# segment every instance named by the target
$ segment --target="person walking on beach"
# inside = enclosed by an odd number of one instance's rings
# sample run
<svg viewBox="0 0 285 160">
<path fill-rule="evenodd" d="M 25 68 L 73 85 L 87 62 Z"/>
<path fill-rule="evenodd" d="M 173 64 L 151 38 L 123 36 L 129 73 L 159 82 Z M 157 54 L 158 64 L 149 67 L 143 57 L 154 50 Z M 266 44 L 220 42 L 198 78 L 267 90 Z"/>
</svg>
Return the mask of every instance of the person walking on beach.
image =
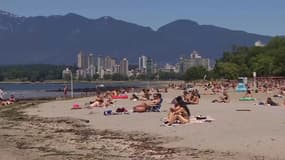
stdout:
<svg viewBox="0 0 285 160">
<path fill-rule="evenodd" d="M 0 101 L 4 100 L 4 92 L 0 87 Z"/>
<path fill-rule="evenodd" d="M 67 93 L 68 89 L 67 85 L 65 85 L 63 90 L 64 94 L 64 98 L 68 97 L 67 96 Z"/>
</svg>

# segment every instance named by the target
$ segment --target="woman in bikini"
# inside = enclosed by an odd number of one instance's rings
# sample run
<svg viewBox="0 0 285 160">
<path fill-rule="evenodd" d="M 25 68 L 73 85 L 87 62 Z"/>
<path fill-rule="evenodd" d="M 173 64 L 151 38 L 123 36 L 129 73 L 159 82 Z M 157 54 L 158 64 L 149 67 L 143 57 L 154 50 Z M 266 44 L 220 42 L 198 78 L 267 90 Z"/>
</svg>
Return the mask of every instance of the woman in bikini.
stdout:
<svg viewBox="0 0 285 160">
<path fill-rule="evenodd" d="M 182 124 L 189 123 L 190 121 L 190 115 L 191 115 L 189 110 L 186 104 L 183 100 L 181 96 L 179 96 L 175 98 L 175 102 L 174 107 L 170 108 L 170 112 L 169 112 L 167 120 L 164 123 L 170 126 L 175 123 L 177 122 Z"/>
</svg>

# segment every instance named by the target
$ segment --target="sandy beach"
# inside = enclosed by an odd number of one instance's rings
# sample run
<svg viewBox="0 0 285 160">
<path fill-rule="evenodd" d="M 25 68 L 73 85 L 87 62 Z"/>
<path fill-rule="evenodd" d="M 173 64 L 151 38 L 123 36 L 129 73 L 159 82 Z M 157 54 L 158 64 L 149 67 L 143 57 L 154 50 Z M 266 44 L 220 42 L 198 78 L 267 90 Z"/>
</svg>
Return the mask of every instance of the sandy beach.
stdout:
<svg viewBox="0 0 285 160">
<path fill-rule="evenodd" d="M 54 149 L 71 154 L 59 154 L 53 158 L 61 159 L 63 157 L 88 159 L 87 155 L 94 154 L 94 159 L 187 159 L 195 158 L 200 159 L 285 159 L 285 153 L 283 147 L 285 143 L 285 120 L 284 116 L 285 111 L 285 107 L 272 107 L 255 105 L 259 101 L 264 100 L 269 95 L 264 93 L 254 94 L 257 99 L 256 101 L 239 101 L 238 99 L 245 94 L 241 93 L 230 92 L 231 102 L 227 104 L 210 103 L 218 95 L 202 95 L 199 105 L 189 105 L 192 115 L 203 115 L 212 117 L 215 121 L 203 123 L 193 123 L 171 127 L 167 127 L 163 126 L 161 120 L 166 117 L 169 109 L 173 105 L 169 102 L 176 96 L 182 94 L 182 90 L 169 90 L 169 92 L 162 94 L 164 100 L 162 106 L 161 112 L 134 113 L 118 115 L 104 116 L 103 111 L 109 109 L 115 110 L 118 107 L 124 107 L 130 110 L 134 106 L 141 102 L 130 101 L 129 99 L 117 100 L 114 106 L 107 108 L 99 108 L 71 110 L 72 104 L 77 103 L 82 107 L 91 100 L 93 97 L 61 101 L 53 101 L 37 105 L 27 108 L 24 115 L 28 120 L 17 129 L 22 128 L 26 132 L 37 130 L 38 134 L 33 133 L 34 138 L 27 138 L 35 143 L 30 144 L 33 148 L 49 146 Z M 54 133 L 69 134 L 64 136 L 60 135 L 66 139 L 55 137 Z M 81 136 L 82 142 L 78 143 L 74 135 Z M 81 133 L 87 134 L 87 138 L 82 138 Z M 275 100 L 280 102 L 284 99 L 276 98 Z M 36 157 L 42 154 L 31 154 Z M 40 137 L 44 135 L 51 138 Z M 96 152 L 96 147 L 100 149 Z M 47 155 L 47 159 L 52 158 Z M 4 150 L 0 149 L 1 154 Z M 35 142 L 38 137 L 38 143 Z M 3 135 L 10 135 L 6 133 Z"/>
</svg>

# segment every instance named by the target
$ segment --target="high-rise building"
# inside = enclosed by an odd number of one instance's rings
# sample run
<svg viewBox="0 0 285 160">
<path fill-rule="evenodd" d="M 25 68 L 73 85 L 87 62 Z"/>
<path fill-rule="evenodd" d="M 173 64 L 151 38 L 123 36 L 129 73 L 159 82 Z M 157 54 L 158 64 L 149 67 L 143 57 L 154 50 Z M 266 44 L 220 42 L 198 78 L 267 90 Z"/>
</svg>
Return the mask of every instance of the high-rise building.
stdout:
<svg viewBox="0 0 285 160">
<path fill-rule="evenodd" d="M 128 76 L 128 70 L 129 72 L 128 67 L 129 63 L 128 65 L 128 60 L 125 58 L 124 57 L 120 63 L 120 74 Z"/>
<path fill-rule="evenodd" d="M 153 67 L 154 67 L 152 58 L 149 58 L 148 56 L 146 63 L 146 73 L 148 74 L 152 74 L 153 72 Z"/>
<path fill-rule="evenodd" d="M 113 66 L 112 71 L 114 73 L 120 73 L 120 65 L 117 64 Z"/>
<path fill-rule="evenodd" d="M 173 65 L 169 65 L 171 64 L 166 63 L 164 67 L 159 69 L 161 70 L 159 71 L 166 72 L 175 72 L 176 71 L 176 67 Z"/>
<path fill-rule="evenodd" d="M 95 55 L 91 53 L 90 53 L 87 58 L 88 64 L 88 68 L 92 66 L 95 66 Z"/>
<path fill-rule="evenodd" d="M 147 61 L 147 57 L 143 55 L 140 57 L 139 58 L 139 71 L 142 73 L 146 72 Z"/>
<path fill-rule="evenodd" d="M 104 58 L 102 56 L 98 56 L 97 59 L 97 73 L 99 74 L 99 78 L 103 78 L 104 74 Z"/>
<path fill-rule="evenodd" d="M 180 57 L 179 62 L 179 72 L 186 72 L 186 70 L 192 67 L 196 67 L 201 66 L 207 69 L 208 71 L 210 68 L 210 59 L 208 58 L 203 58 L 199 55 L 197 51 L 193 51 L 190 55 L 190 58 L 186 58 Z"/>
<path fill-rule="evenodd" d="M 93 77 L 96 73 L 96 67 L 94 65 L 90 65 L 87 70 L 87 75 L 90 75 L 88 76 Z"/>
<path fill-rule="evenodd" d="M 101 70 L 102 70 L 104 66 L 104 60 L 102 56 L 98 56 L 97 59 L 97 67 L 96 67 L 99 74 Z"/>
<path fill-rule="evenodd" d="M 78 56 L 77 54 L 77 67 L 80 69 L 86 69 L 88 67 L 86 55 L 82 52 L 79 52 Z"/>
<path fill-rule="evenodd" d="M 202 58 L 196 50 L 193 50 L 190 55 L 190 58 L 193 59 L 198 59 Z"/>
<path fill-rule="evenodd" d="M 116 59 L 109 56 L 107 56 L 106 58 L 105 56 L 104 63 L 104 69 L 112 70 L 113 66 L 116 65 Z"/>
</svg>

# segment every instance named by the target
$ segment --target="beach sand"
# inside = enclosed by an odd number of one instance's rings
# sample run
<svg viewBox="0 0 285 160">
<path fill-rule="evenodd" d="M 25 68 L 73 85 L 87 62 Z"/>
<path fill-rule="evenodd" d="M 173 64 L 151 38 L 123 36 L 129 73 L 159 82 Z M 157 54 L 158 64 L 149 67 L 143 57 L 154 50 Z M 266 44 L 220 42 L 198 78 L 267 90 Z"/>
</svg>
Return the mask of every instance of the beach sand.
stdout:
<svg viewBox="0 0 285 160">
<path fill-rule="evenodd" d="M 93 97 L 61 101 L 54 101 L 42 104 L 25 110 L 28 120 L 14 130 L 23 130 L 27 132 L 30 130 L 32 137 L 28 138 L 24 144 L 31 143 L 32 148 L 42 147 L 42 150 L 48 146 L 51 149 L 57 150 L 58 156 L 43 156 L 47 158 L 59 159 L 63 157 L 88 159 L 88 155 L 95 159 L 193 159 L 191 158 L 201 159 L 285 159 L 284 145 L 285 143 L 285 107 L 272 107 L 255 105 L 259 101 L 264 100 L 269 95 L 262 93 L 254 94 L 258 101 L 239 101 L 238 99 L 245 94 L 241 93 L 230 92 L 231 103 L 227 104 L 210 103 L 213 99 L 217 98 L 217 95 L 202 95 L 199 105 L 189 105 L 192 115 L 202 115 L 209 116 L 216 119 L 209 123 L 193 123 L 171 127 L 167 127 L 163 126 L 161 120 L 166 117 L 169 109 L 173 105 L 169 103 L 176 96 L 182 94 L 182 90 L 170 90 L 162 95 L 164 100 L 162 106 L 162 112 L 134 113 L 119 115 L 104 116 L 102 111 L 110 109 L 114 110 L 118 107 L 124 107 L 130 110 L 134 106 L 140 103 L 128 100 L 117 100 L 114 106 L 107 108 L 100 108 L 71 110 L 72 104 L 77 103 L 83 108 Z M 35 157 L 46 155 L 42 153 L 32 154 Z M 29 142 L 29 140 L 35 141 L 38 138 L 38 142 Z M 63 139 L 55 135 L 60 134 Z M 82 134 L 88 137 L 82 138 Z M 50 138 L 44 138 L 44 136 L 50 136 Z M 276 101 L 283 100 L 277 98 Z M 32 131 L 40 132 L 38 134 Z M 1 154 L 3 150 L 0 149 Z"/>
</svg>

